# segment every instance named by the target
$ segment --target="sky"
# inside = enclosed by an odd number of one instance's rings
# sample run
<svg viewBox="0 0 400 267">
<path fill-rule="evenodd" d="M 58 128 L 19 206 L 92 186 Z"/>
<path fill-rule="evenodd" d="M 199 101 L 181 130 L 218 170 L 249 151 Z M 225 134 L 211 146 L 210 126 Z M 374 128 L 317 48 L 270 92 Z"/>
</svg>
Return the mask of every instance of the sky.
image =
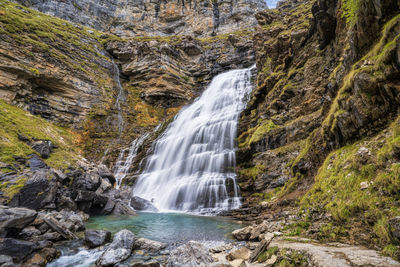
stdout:
<svg viewBox="0 0 400 267">
<path fill-rule="evenodd" d="M 276 2 L 277 4 L 278 0 L 266 0 L 267 4 L 269 8 L 275 8 L 276 6 Z"/>
</svg>

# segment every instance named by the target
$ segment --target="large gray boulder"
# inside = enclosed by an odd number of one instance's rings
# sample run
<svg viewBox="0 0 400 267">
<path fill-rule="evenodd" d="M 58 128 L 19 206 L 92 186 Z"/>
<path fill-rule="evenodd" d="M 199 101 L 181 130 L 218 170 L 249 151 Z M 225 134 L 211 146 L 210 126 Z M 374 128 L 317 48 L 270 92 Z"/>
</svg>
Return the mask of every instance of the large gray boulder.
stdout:
<svg viewBox="0 0 400 267">
<path fill-rule="evenodd" d="M 243 227 L 245 228 L 238 229 L 232 232 L 232 234 L 235 238 L 236 239 L 240 241 L 245 241 L 249 240 L 252 235 L 253 229 L 252 225 L 247 227 Z"/>
<path fill-rule="evenodd" d="M 29 241 L 25 241 L 11 238 L 0 238 L 0 253 L 11 257 L 15 260 L 17 261 L 21 261 L 32 253 L 37 247 L 35 243 Z"/>
<path fill-rule="evenodd" d="M 52 173 L 47 170 L 38 170 L 40 171 L 35 171 L 25 184 L 23 188 L 14 196 L 9 205 L 15 207 L 24 207 L 36 210 L 43 209 L 41 208 L 50 209 L 56 209 L 55 200 L 58 187 L 58 183 L 53 178 Z"/>
<path fill-rule="evenodd" d="M 137 248 L 145 250 L 152 252 L 157 252 L 163 249 L 167 246 L 165 243 L 163 243 L 156 241 L 151 240 L 144 238 L 140 238 L 135 241 L 135 248 Z"/>
<path fill-rule="evenodd" d="M 5 237 L 8 232 L 13 232 L 17 231 L 18 232 L 27 226 L 34 221 L 37 215 L 37 212 L 33 210 L 25 208 L 13 208 L 5 206 L 0 206 L 0 237 Z"/>
<path fill-rule="evenodd" d="M 96 262 L 96 266 L 113 266 L 120 262 L 127 259 L 131 254 L 136 239 L 134 234 L 130 231 L 125 229 L 120 231 L 114 236 L 113 241 L 108 248 L 107 248 Z"/>
<path fill-rule="evenodd" d="M 103 245 L 111 239 L 111 232 L 102 230 L 86 230 L 85 233 L 85 244 L 90 248 L 94 248 Z"/>
<path fill-rule="evenodd" d="M 179 267 L 183 266 L 188 267 L 192 267 L 209 266 L 213 263 L 213 259 L 209 253 L 209 250 L 205 246 L 198 242 L 194 241 L 189 241 L 188 243 L 181 246 L 175 249 L 171 252 L 166 266 L 169 267 Z"/>
<path fill-rule="evenodd" d="M 135 210 L 140 211 L 149 211 L 158 212 L 158 209 L 149 201 L 145 199 L 141 198 L 137 196 L 133 196 L 131 199 L 131 205 Z"/>
</svg>

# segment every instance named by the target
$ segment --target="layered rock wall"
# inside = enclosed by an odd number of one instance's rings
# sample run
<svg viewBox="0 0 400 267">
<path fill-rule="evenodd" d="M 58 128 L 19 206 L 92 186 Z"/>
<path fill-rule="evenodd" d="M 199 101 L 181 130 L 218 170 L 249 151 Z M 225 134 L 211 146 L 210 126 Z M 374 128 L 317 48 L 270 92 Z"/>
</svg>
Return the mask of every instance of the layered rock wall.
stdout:
<svg viewBox="0 0 400 267">
<path fill-rule="evenodd" d="M 116 0 L 108 1 L 98 0 L 94 1 L 90 0 L 80 1 L 73 0 L 63 1 L 51 0 L 53 1 L 33 0 L 19 0 L 18 2 L 28 6 L 33 7 L 42 12 L 104 31 L 110 31 L 120 36 L 153 35 L 151 36 L 166 35 L 180 35 L 185 34 L 199 36 L 206 36 L 211 34 L 232 32 L 232 31 L 255 26 L 256 22 L 254 18 L 255 12 L 266 8 L 265 2 L 261 0 L 239 0 L 221 1 L 199 0 L 188 1 L 182 0 L 168 1 L 160 0 L 155 1 L 143 0 L 128 1 L 126 0 Z"/>
</svg>

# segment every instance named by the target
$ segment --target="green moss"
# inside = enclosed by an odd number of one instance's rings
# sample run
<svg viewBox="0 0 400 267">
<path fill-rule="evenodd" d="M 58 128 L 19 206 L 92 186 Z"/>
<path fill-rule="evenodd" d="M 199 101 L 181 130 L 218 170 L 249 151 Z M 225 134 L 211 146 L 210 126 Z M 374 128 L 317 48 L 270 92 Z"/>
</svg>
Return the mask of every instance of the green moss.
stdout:
<svg viewBox="0 0 400 267">
<path fill-rule="evenodd" d="M 260 141 L 263 138 L 272 130 L 279 127 L 272 121 L 270 120 L 266 120 L 261 122 L 261 124 L 257 125 L 257 126 L 250 129 L 246 132 L 241 135 L 238 139 L 239 143 L 239 148 L 248 147 L 253 143 Z"/>
<path fill-rule="evenodd" d="M 331 215 L 333 221 L 320 230 L 320 238 L 333 240 L 346 235 L 346 230 L 339 226 L 347 225 L 351 228 L 356 225 L 375 238 L 377 244 L 388 244 L 392 242 L 391 232 L 388 223 L 388 218 L 400 215 L 400 208 L 396 204 L 400 199 L 398 193 L 400 189 L 400 166 L 395 158 L 395 154 L 392 149 L 400 145 L 400 128 L 399 119 L 389 127 L 390 131 L 381 133 L 384 141 L 384 145 L 379 145 L 373 140 L 364 140 L 354 144 L 346 146 L 331 153 L 326 159 L 315 178 L 315 183 L 312 188 L 301 200 L 301 205 L 304 210 L 312 208 Z M 360 147 L 368 149 L 368 161 L 364 159 Z"/>
<path fill-rule="evenodd" d="M 4 100 L 0 100 L 0 161 L 3 162 L 10 163 L 14 162 L 14 156 L 20 156 L 25 157 L 35 152 L 31 147 L 24 142 L 19 140 L 18 133 L 29 138 L 51 140 L 58 148 L 51 154 L 50 158 L 46 159 L 46 163 L 53 167 L 65 167 L 73 163 L 76 159 L 77 152 L 74 147 L 73 138 L 69 129 L 56 126 L 42 119 L 14 106 L 7 104 Z"/>
<path fill-rule="evenodd" d="M 343 10 L 342 16 L 347 19 L 346 20 L 347 24 L 351 25 L 350 26 L 354 25 L 357 19 L 358 13 L 359 7 L 360 9 L 361 0 L 342 0 L 342 12 Z"/>
<path fill-rule="evenodd" d="M 17 194 L 20 190 L 25 184 L 27 180 L 27 178 L 21 178 L 14 182 L 9 182 L 1 183 L 0 185 L 0 189 L 9 200 L 11 200 L 15 194 Z"/>
<path fill-rule="evenodd" d="M 266 168 L 264 165 L 256 165 L 256 166 L 249 168 L 241 169 L 238 171 L 240 175 L 241 175 L 249 179 L 249 178 L 255 180 L 258 176 L 260 174 L 264 172 Z"/>
</svg>

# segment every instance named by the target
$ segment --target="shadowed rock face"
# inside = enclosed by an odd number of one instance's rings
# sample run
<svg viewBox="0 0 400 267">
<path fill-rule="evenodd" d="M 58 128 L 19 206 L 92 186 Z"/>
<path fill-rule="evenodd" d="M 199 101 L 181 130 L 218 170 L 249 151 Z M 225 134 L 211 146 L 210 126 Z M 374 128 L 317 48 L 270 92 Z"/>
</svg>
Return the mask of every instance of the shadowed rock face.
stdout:
<svg viewBox="0 0 400 267">
<path fill-rule="evenodd" d="M 109 1 L 99 0 L 73 0 L 63 1 L 53 0 L 49 1 L 39 0 L 18 0 L 19 3 L 35 8 L 40 11 L 49 14 L 74 22 L 82 24 L 99 30 L 110 31 L 120 36 L 134 36 L 138 34 L 151 35 L 162 35 L 193 34 L 199 36 L 204 36 L 213 33 L 224 33 L 256 25 L 256 21 L 253 16 L 257 11 L 265 9 L 267 4 L 262 0 L 241 0 L 219 1 L 197 0 L 178 0 L 172 1 L 158 0 L 154 1 L 146 0 L 113 0 Z"/>
</svg>

